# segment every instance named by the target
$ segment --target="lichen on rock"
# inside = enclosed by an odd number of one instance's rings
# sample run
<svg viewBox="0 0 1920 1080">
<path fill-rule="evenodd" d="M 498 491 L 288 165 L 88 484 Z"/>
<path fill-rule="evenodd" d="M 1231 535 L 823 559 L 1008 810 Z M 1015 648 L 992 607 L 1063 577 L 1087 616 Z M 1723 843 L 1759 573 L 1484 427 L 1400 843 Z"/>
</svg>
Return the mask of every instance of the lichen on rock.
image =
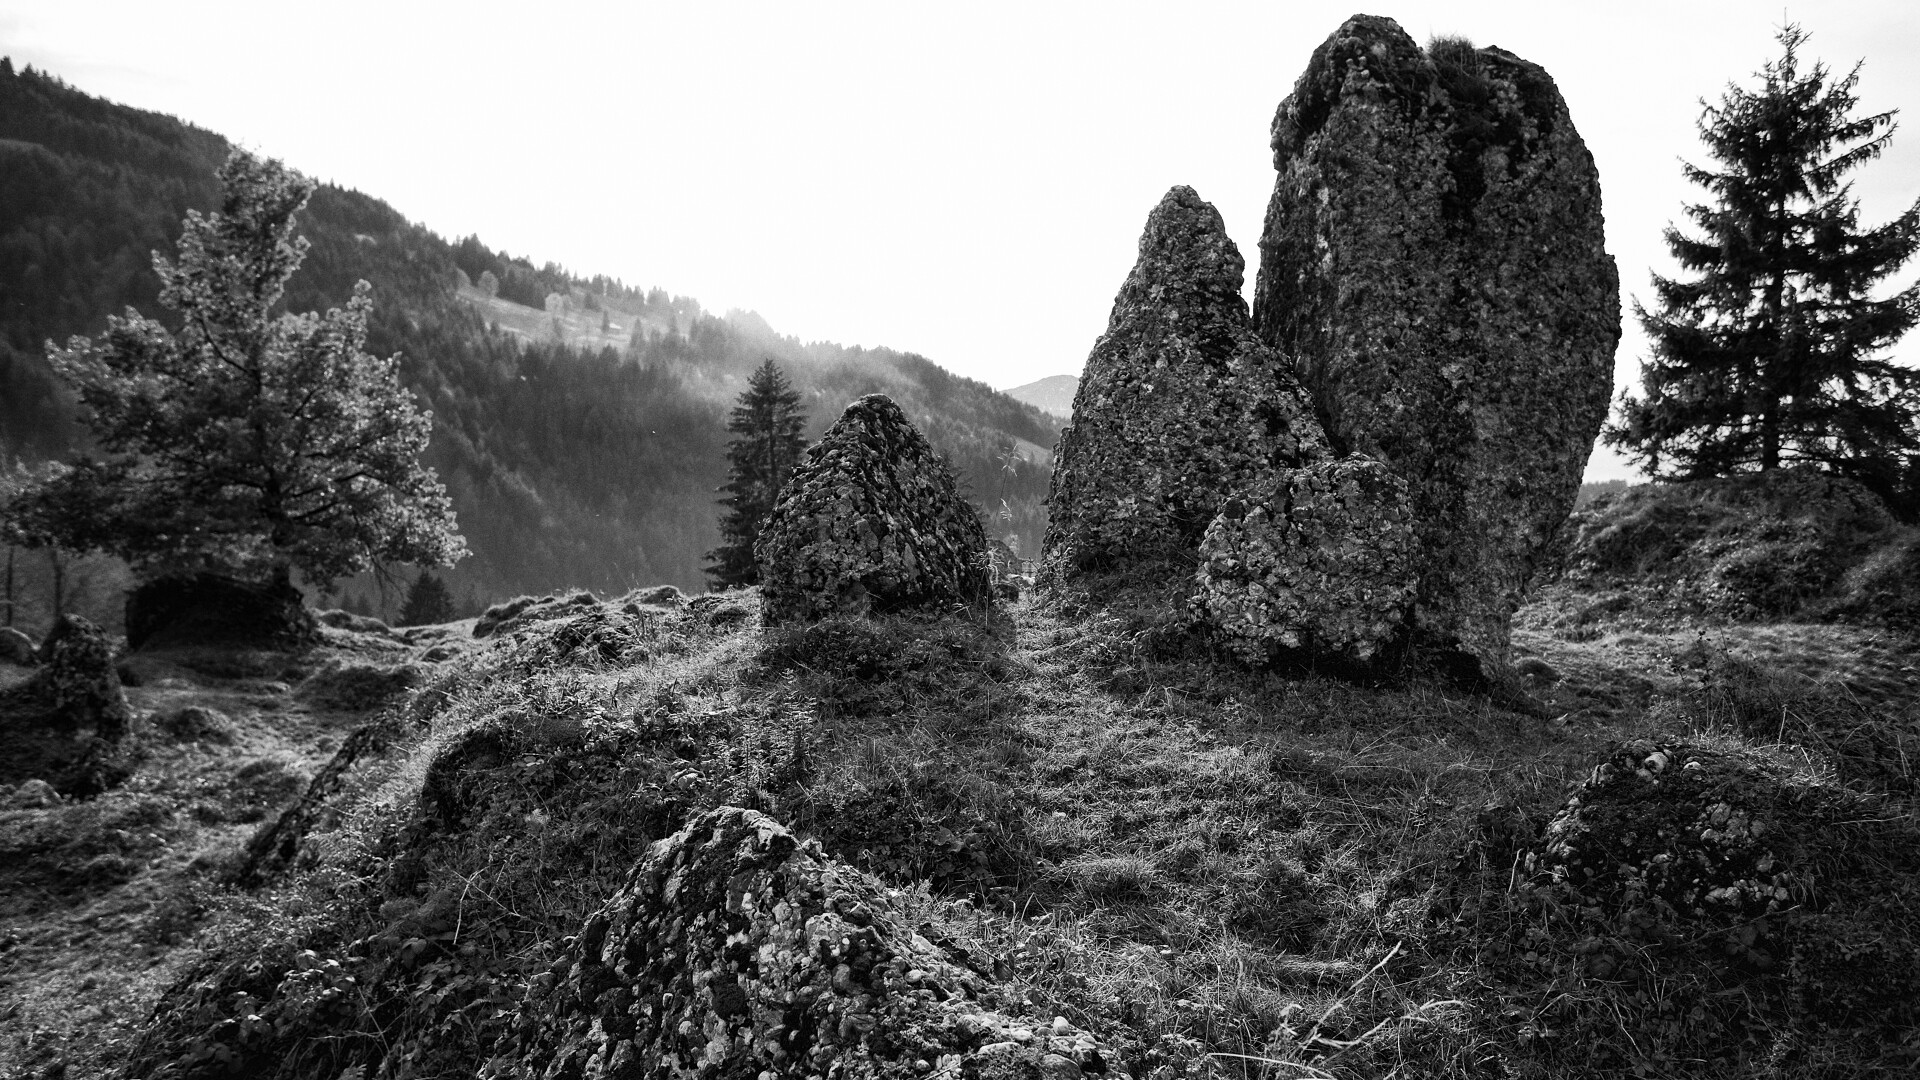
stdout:
<svg viewBox="0 0 1920 1080">
<path fill-rule="evenodd" d="M 1402 633 L 1414 593 L 1414 535 L 1406 483 L 1380 462 L 1358 456 L 1280 472 L 1270 490 L 1236 496 L 1213 521 L 1201 543 L 1194 611 L 1236 657 L 1257 666 L 1287 656 L 1365 664 L 1376 659 Z"/>
<path fill-rule="evenodd" d="M 1231 493 L 1268 483 L 1275 471 L 1327 458 L 1326 440 L 1304 394 L 1286 372 L 1284 362 L 1254 335 L 1241 294 L 1245 261 L 1226 234 L 1220 214 L 1189 187 L 1173 187 L 1150 214 L 1140 242 L 1138 259 L 1116 298 L 1107 329 L 1091 351 L 1076 397 L 1072 422 L 1061 434 L 1049 498 L 1049 518 L 1042 572 L 1053 580 L 1169 560 L 1188 565 L 1205 529 Z"/>
<path fill-rule="evenodd" d="M 1719 1011 L 1731 994 L 1761 1031 L 1789 1017 L 1801 1032 L 1878 1044 L 1920 1024 L 1920 946 L 1912 913 L 1920 894 L 1920 830 L 1894 800 L 1842 787 L 1803 756 L 1728 741 L 1638 740 L 1615 747 L 1567 799 L 1526 861 L 1535 878 L 1528 890 L 1589 932 L 1589 968 L 1610 974 L 1620 965 L 1700 964 L 1716 970 L 1724 990 L 1707 1006 Z"/>
<path fill-rule="evenodd" d="M 654 846 L 623 889 L 587 922 L 561 961 L 539 981 L 547 997 L 525 1012 L 538 1018 L 517 1050 L 483 1075 L 523 1075 L 530 1064 L 545 1078 L 759 1077 L 864 1080 L 906 1076 L 1032 1079 L 1109 1071 L 1097 1038 L 1064 1022 L 1036 1023 L 1005 1011 L 1015 1003 L 977 972 L 956 964 L 912 927 L 883 888 L 869 876 L 824 858 L 819 848 L 753 810 L 720 806 Z"/>
<path fill-rule="evenodd" d="M 1416 626 L 1425 641 L 1468 653 L 1491 676 L 1506 667 L 1510 617 L 1571 509 L 1588 454 L 1607 410 L 1619 324 L 1616 266 L 1605 250 L 1598 175 L 1548 73 L 1503 50 L 1441 40 L 1424 52 L 1390 19 L 1356 15 L 1321 45 L 1274 119 L 1271 144 L 1278 176 L 1261 241 L 1262 261 L 1252 319 L 1262 339 L 1288 356 L 1314 400 L 1335 450 L 1378 457 L 1410 483 L 1420 551 Z"/>
<path fill-rule="evenodd" d="M 761 572 L 764 620 L 769 624 L 988 602 L 991 591 L 985 531 L 974 508 L 958 492 L 951 469 L 889 397 L 875 393 L 852 403 L 806 455 L 787 482 L 755 545 Z"/>
</svg>

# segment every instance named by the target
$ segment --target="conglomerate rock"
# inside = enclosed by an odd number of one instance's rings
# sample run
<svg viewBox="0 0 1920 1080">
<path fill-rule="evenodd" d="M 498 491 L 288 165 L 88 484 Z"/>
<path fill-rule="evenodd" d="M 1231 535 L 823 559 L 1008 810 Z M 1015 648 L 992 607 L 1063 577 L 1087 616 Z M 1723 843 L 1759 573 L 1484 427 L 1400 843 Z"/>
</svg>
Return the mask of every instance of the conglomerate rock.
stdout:
<svg viewBox="0 0 1920 1080">
<path fill-rule="evenodd" d="M 1060 437 L 1049 497 L 1042 572 L 1058 581 L 1081 572 L 1190 559 L 1204 531 L 1230 493 L 1270 483 L 1275 470 L 1327 458 L 1326 440 L 1304 394 L 1285 371 L 1285 365 L 1252 331 L 1241 292 L 1245 264 L 1216 209 L 1187 186 L 1172 188 L 1148 216 L 1135 265 L 1116 298 L 1107 330 L 1092 349 L 1075 398 L 1073 420 Z"/>
<path fill-rule="evenodd" d="M 1231 499 L 1202 538 L 1194 610 L 1238 657 L 1256 665 L 1289 654 L 1366 664 L 1402 633 L 1414 594 L 1414 537 L 1407 484 L 1379 461 L 1356 456 L 1281 472 L 1270 489 Z"/>
<path fill-rule="evenodd" d="M 81 616 L 63 614 L 39 649 L 44 665 L 27 686 L 46 708 L 48 721 L 70 729 L 92 729 L 96 737 L 111 744 L 125 736 L 132 714 L 115 667 L 113 642 L 101 629 Z"/>
<path fill-rule="evenodd" d="M 1598 174 L 1552 79 L 1541 68 L 1502 50 L 1442 40 L 1424 52 L 1390 19 L 1356 15 L 1321 45 L 1274 119 L 1271 144 L 1278 177 L 1263 233 L 1254 322 L 1262 339 L 1288 356 L 1313 399 L 1335 450 L 1376 456 L 1410 483 L 1420 550 L 1416 626 L 1424 640 L 1465 651 L 1491 676 L 1506 666 L 1510 615 L 1571 508 L 1589 451 L 1607 410 L 1619 323 L 1616 266 L 1605 251 Z"/>
<path fill-rule="evenodd" d="M 1843 788 L 1801 756 L 1734 743 L 1638 740 L 1616 746 L 1568 797 L 1525 862 L 1534 875 L 1527 888 L 1550 900 L 1541 909 L 1584 922 L 1589 974 L 1602 975 L 1695 952 L 1756 1004 L 1791 1010 L 1796 1024 L 1898 1041 L 1920 1020 L 1920 831 L 1894 800 Z"/>
<path fill-rule="evenodd" d="M 812 620 L 838 614 L 863 615 L 927 606 L 984 602 L 991 596 L 985 533 L 975 509 L 958 493 L 951 470 L 890 398 L 876 393 L 852 402 L 795 469 L 763 527 L 754 552 L 761 571 L 764 619 L 768 624 Z"/>
<path fill-rule="evenodd" d="M 919 1076 L 1036 1080 L 1110 1071 L 1095 1036 L 1064 1023 L 1021 1020 L 1000 1010 L 1015 1003 L 988 979 L 955 963 L 914 930 L 893 899 L 869 876 L 826 859 L 815 842 L 802 842 L 773 820 L 751 810 L 720 806 L 655 845 L 621 891 L 591 918 L 546 982 L 548 998 L 517 1059 L 550 1080 L 756 1077 L 858 1080 Z"/>
</svg>

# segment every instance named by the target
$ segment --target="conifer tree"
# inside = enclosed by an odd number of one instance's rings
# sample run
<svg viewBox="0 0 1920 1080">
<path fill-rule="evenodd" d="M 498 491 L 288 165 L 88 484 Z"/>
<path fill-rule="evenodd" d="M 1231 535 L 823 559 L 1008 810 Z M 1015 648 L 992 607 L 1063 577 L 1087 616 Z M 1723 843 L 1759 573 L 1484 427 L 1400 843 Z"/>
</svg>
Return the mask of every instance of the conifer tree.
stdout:
<svg viewBox="0 0 1920 1080">
<path fill-rule="evenodd" d="M 1642 361 L 1643 399 L 1622 394 L 1620 420 L 1605 431 L 1606 442 L 1626 449 L 1651 477 L 1688 479 L 1805 464 L 1857 478 L 1887 496 L 1896 495 L 1920 448 L 1920 373 L 1887 359 L 1883 352 L 1920 319 L 1920 284 L 1878 299 L 1872 293 L 1920 248 L 1920 202 L 1880 228 L 1862 228 L 1846 174 L 1883 153 L 1895 129 L 1894 111 L 1854 117 L 1859 65 L 1837 80 L 1819 62 L 1804 70 L 1797 52 L 1808 35 L 1791 24 L 1777 35 L 1784 53 L 1759 70 L 1757 91 L 1731 84 L 1718 105 L 1704 105 L 1699 129 L 1715 167 L 1682 166 L 1687 179 L 1707 189 L 1713 200 L 1685 208 L 1699 236 L 1669 226 L 1664 239 L 1689 280 L 1653 276 L 1659 310 L 1634 309 L 1652 341 L 1654 355 Z"/>
<path fill-rule="evenodd" d="M 786 480 L 807 446 L 803 435 L 806 419 L 798 410 L 800 397 L 770 357 L 753 374 L 730 416 L 728 431 L 735 436 L 728 448 L 730 476 L 720 503 L 727 509 L 721 520 L 722 545 L 708 554 L 707 574 L 714 589 L 758 583 L 758 573 L 753 554 L 754 543 Z"/>
<path fill-rule="evenodd" d="M 410 587 L 399 614 L 399 626 L 413 626 L 432 625 L 451 621 L 454 617 L 454 606 L 451 593 L 444 581 L 424 568 Z"/>
<path fill-rule="evenodd" d="M 101 340 L 73 337 L 65 349 L 47 345 L 55 369 L 78 394 L 102 457 L 84 456 L 5 508 L 14 534 L 30 543 L 114 553 L 150 570 L 206 570 L 285 583 L 296 568 L 320 586 L 387 560 L 446 566 L 466 553 L 446 493 L 433 471 L 420 463 L 432 425 L 398 381 L 398 357 L 380 359 L 363 351 L 372 302 L 368 283 L 360 281 L 347 305 L 319 315 L 274 312 L 307 247 L 293 220 L 315 185 L 276 162 L 236 149 L 217 173 L 225 193 L 217 214 L 188 213 L 175 262 L 155 255 L 162 304 L 179 315 L 179 332 L 133 311 L 112 319 Z"/>
</svg>

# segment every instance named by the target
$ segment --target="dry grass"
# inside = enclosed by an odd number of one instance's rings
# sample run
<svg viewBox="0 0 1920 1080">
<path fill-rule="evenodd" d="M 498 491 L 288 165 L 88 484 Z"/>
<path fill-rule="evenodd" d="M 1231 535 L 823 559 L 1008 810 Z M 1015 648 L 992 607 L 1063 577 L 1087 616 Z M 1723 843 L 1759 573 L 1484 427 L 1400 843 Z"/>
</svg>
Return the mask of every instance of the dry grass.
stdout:
<svg viewBox="0 0 1920 1080">
<path fill-rule="evenodd" d="M 433 670 L 403 708 L 416 733 L 358 772 L 288 882 L 253 896 L 183 885 L 170 912 L 193 911 L 140 995 L 200 954 L 203 991 L 176 991 L 143 1045 L 150 1065 L 228 1051 L 262 1075 L 333 1077 L 358 1062 L 431 1074 L 470 1073 L 559 943 L 617 887 L 646 845 L 691 811 L 724 802 L 766 809 L 892 885 L 917 922 L 1014 987 L 1025 1008 L 1247 1077 L 1608 1075 L 1567 1065 L 1570 1030 L 1611 1042 L 1657 1039 L 1659 1005 L 1626 1001 L 1616 985 L 1584 975 L 1584 956 L 1530 891 L 1522 861 L 1549 815 L 1611 745 L 1655 733 L 1798 745 L 1866 791 L 1902 791 L 1916 744 L 1907 643 L 1841 627 L 1706 624 L 1554 594 L 1523 618 L 1516 640 L 1533 691 L 1553 707 L 1546 721 L 1421 681 L 1364 686 L 1325 677 L 1260 675 L 1219 666 L 1184 643 L 1176 625 L 1132 612 L 1024 604 L 993 618 L 840 620 L 802 631 L 761 632 L 751 593 L 634 612 L 618 601 L 569 607 Z M 251 760 L 260 785 L 314 763 L 253 741 L 218 754 L 224 767 L 184 766 L 163 784 L 224 783 Z M 223 710 L 238 710 L 251 684 L 217 684 Z M 1707 1075 L 1707 1070 L 1648 1056 L 1653 1074 Z M 234 1001 L 281 1026 L 249 1035 Z M 92 1061 L 68 1048 L 13 1059 Z"/>
</svg>

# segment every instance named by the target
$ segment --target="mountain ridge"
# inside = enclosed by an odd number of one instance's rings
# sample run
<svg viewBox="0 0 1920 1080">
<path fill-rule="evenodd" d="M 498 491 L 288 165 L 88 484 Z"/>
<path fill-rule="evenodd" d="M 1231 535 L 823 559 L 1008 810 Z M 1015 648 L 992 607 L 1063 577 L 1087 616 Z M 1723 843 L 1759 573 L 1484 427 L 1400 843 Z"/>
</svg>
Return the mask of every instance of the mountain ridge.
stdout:
<svg viewBox="0 0 1920 1080">
<path fill-rule="evenodd" d="M 436 414 L 428 460 L 448 487 L 474 556 L 447 575 L 463 601 L 572 586 L 617 590 L 654 583 L 698 588 L 704 556 L 718 541 L 716 490 L 725 480 L 725 413 L 749 369 L 771 356 L 804 394 L 810 437 L 824 429 L 847 403 L 867 393 L 888 392 L 954 463 L 994 533 L 1036 550 L 1044 524 L 1044 497 L 1056 420 L 908 351 L 800 341 L 780 334 L 751 312 L 708 313 L 696 300 L 498 252 L 471 236 L 449 242 L 371 195 L 323 183 L 301 214 L 310 252 L 288 287 L 287 310 L 322 309 L 342 303 L 361 277 L 375 286 L 368 350 L 402 356 L 403 380 Z M 0 67 L 0 297 L 0 454 L 31 461 L 65 457 L 86 444 L 69 395 L 46 365 L 42 343 L 100 331 L 107 315 L 131 306 L 162 321 L 149 252 L 171 253 L 186 211 L 212 209 L 218 196 L 212 173 L 228 151 L 224 137 L 181 120 L 93 97 L 47 73 Z M 376 584 L 365 577 L 347 588 L 368 596 Z"/>
</svg>

